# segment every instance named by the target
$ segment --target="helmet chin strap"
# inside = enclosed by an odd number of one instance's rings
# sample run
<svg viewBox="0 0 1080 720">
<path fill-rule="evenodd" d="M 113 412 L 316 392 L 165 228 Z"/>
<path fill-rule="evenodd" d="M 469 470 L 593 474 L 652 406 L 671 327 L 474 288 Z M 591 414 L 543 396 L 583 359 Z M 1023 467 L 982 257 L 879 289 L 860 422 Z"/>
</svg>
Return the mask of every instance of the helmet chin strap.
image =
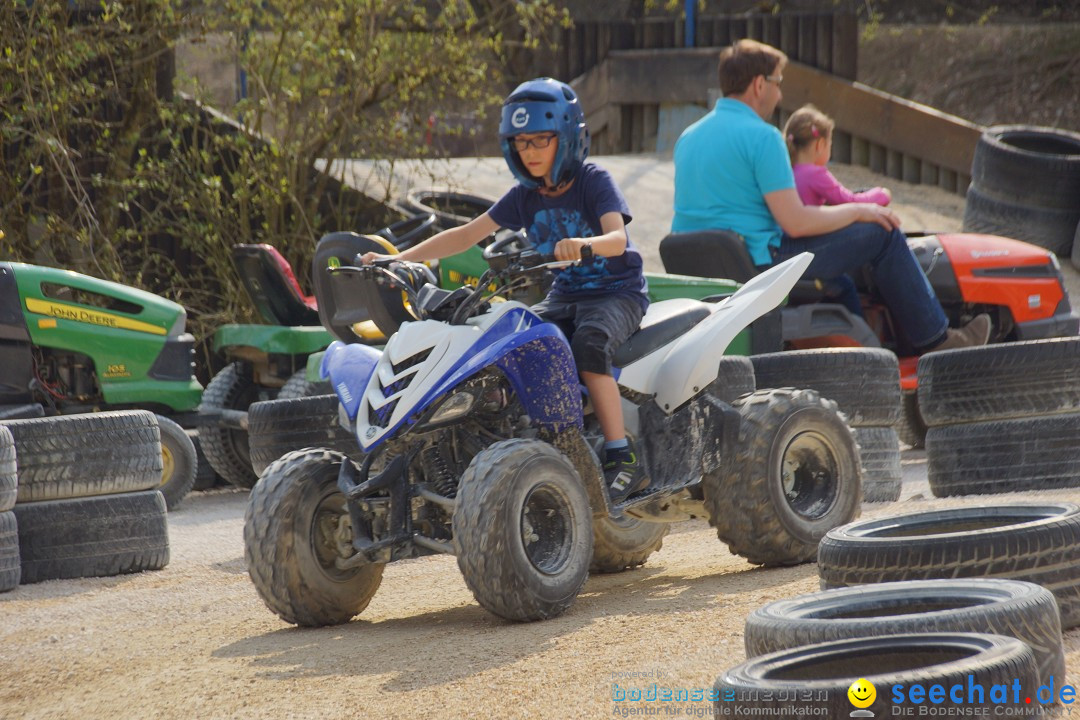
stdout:
<svg viewBox="0 0 1080 720">
<path fill-rule="evenodd" d="M 537 188 L 538 193 L 545 196 L 552 196 L 560 194 L 568 188 L 573 182 L 574 178 L 571 178 L 555 185 L 543 185 Z"/>
</svg>

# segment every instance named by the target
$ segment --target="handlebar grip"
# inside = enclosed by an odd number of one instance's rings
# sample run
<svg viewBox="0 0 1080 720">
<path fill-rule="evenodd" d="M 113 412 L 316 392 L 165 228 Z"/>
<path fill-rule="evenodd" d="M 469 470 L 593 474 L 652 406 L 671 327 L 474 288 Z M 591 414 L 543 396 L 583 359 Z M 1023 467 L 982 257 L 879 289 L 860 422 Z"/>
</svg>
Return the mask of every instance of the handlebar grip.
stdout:
<svg viewBox="0 0 1080 720">
<path fill-rule="evenodd" d="M 592 248 L 591 243 L 586 243 L 581 249 L 581 262 L 584 264 L 593 262 L 594 257 L 594 252 Z"/>
</svg>

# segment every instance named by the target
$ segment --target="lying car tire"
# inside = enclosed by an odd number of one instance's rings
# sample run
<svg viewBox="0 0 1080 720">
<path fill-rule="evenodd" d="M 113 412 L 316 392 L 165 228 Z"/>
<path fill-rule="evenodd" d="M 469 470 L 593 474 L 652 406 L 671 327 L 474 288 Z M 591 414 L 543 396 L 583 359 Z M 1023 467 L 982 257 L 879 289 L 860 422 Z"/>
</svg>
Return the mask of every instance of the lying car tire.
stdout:
<svg viewBox="0 0 1080 720">
<path fill-rule="evenodd" d="M 480 605 L 499 617 L 520 622 L 556 617 L 569 608 L 585 583 L 593 551 L 592 515 L 584 486 L 572 464 L 563 454 L 546 443 L 528 438 L 498 441 L 476 455 L 461 478 L 452 521 L 454 550 L 461 573 Z"/>
<path fill-rule="evenodd" d="M 818 553 L 818 568 L 822 589 L 901 580 L 947 578 L 997 577 L 1032 582 L 1050 589 L 1058 600 L 1064 629 L 1080 625 L 1080 558 L 1074 550 L 1080 543 L 1080 506 L 1068 502 L 1037 505 L 974 506 L 918 513 L 856 522 L 832 530 L 822 539 Z"/>
<path fill-rule="evenodd" d="M 853 431 L 859 449 L 860 463 L 862 470 L 862 489 L 864 502 L 893 502 L 899 499 L 902 489 L 901 457 L 897 432 L 892 427 L 855 427 Z"/>
<path fill-rule="evenodd" d="M 1023 204 L 1001 198 L 973 183 L 967 190 L 962 226 L 964 232 L 997 235 L 1024 241 L 1046 249 L 1061 257 L 1070 256 L 1074 230 L 1080 218 L 1080 208 L 1062 209 Z"/>
<path fill-rule="evenodd" d="M 13 589 L 20 584 L 21 568 L 17 522 L 14 512 L 10 511 L 0 512 L 0 592 L 5 592 Z"/>
<path fill-rule="evenodd" d="M 663 538 L 669 530 L 668 524 L 649 522 L 623 515 L 616 518 L 601 517 L 593 519 L 593 554 L 589 571 L 600 573 L 615 573 L 633 569 L 644 564 L 651 554 L 661 549 Z"/>
<path fill-rule="evenodd" d="M 781 352 L 751 356 L 758 389 L 787 387 L 810 389 L 835 402 L 851 427 L 895 425 L 901 419 L 899 367 L 895 353 L 879 348 L 832 348 Z"/>
<path fill-rule="evenodd" d="M 927 435 L 927 475 L 931 491 L 938 497 L 1016 492 L 1080 486 L 1077 470 L 1080 465 L 1080 413 L 971 423 L 931 428 Z"/>
<path fill-rule="evenodd" d="M 733 552 L 758 565 L 791 565 L 815 559 L 818 543 L 827 531 L 856 517 L 861 501 L 859 456 L 852 432 L 831 400 L 826 400 L 813 391 L 786 389 L 760 390 L 739 399 L 732 405 L 742 416 L 734 457 L 717 472 L 707 473 L 702 479 L 706 512 L 719 537 Z M 789 475 L 795 482 L 789 486 L 786 480 Z"/>
<path fill-rule="evenodd" d="M 18 521 L 22 583 L 27 584 L 53 579 L 110 576 L 164 568 L 169 560 L 169 547 L 164 499 L 158 490 L 19 504 L 13 509 Z"/>
<path fill-rule="evenodd" d="M 342 454 L 320 449 L 312 449 L 288 454 L 269 466 L 251 493 L 244 524 L 245 558 L 249 574 L 257 591 L 270 610 L 287 622 L 305 627 L 316 627 L 346 623 L 365 609 L 380 586 L 384 565 L 377 563 L 342 569 L 335 562 L 352 555 L 351 533 L 343 534 L 350 527 L 345 497 L 337 486 L 338 473 L 343 462 L 350 462 Z"/>
<path fill-rule="evenodd" d="M 158 487 L 162 480 L 163 461 L 158 423 L 154 414 L 146 411 L 117 411 L 26 419 L 3 422 L 14 438 L 18 471 L 17 503 L 57 500 L 140 491 Z"/>
<path fill-rule="evenodd" d="M 893 704 L 889 688 L 916 684 L 967 687 L 968 682 L 987 688 L 1019 682 L 1021 687 L 1033 691 L 1037 686 L 1038 673 L 1032 651 L 1023 642 L 1011 637 L 969 633 L 926 633 L 854 639 L 792 648 L 754 658 L 723 673 L 714 683 L 716 715 L 765 715 L 801 717 L 847 718 L 853 709 L 848 692 L 854 678 L 863 678 L 878 689 L 875 699 L 865 708 L 879 718 L 890 717 Z M 1001 704 L 993 701 L 990 693 L 985 693 L 979 701 L 965 704 L 964 709 L 1001 708 Z M 801 708 L 812 710 L 813 714 L 800 715 L 791 711 Z"/>
<path fill-rule="evenodd" d="M 1009 201 L 1032 206 L 1063 209 L 1076 209 L 1080 190 L 1080 134 L 1055 128 L 1026 125 L 1001 125 L 986 128 L 977 140 L 972 165 L 972 183 L 987 192 Z"/>
<path fill-rule="evenodd" d="M 928 427 L 962 423 L 1030 417 L 1058 413 L 1075 412 L 1080 405 L 1080 338 L 1064 337 L 927 353 L 919 359 L 917 372 L 919 380 L 918 403 L 922 416 Z"/>
<path fill-rule="evenodd" d="M 16 451 L 13 437 L 8 429 L 0 425 L 0 512 L 8 511 L 15 505 L 17 494 L 17 472 Z"/>
<path fill-rule="evenodd" d="M 1059 685 L 1066 673 L 1059 609 L 1053 594 L 1042 586 L 1013 580 L 981 578 L 977 579 L 906 581 L 828 590 L 773 602 L 754 611 L 747 618 L 744 635 L 747 658 L 805 645 L 862 637 L 925 632 L 984 632 L 1016 638 L 1026 643 L 1033 651 L 1039 671 L 1039 683 L 1050 684 L 1052 676 Z"/>
<path fill-rule="evenodd" d="M 722 356 L 719 361 L 716 381 L 711 384 L 707 391 L 713 396 L 729 404 L 733 403 L 738 398 L 745 394 L 755 392 L 756 382 L 753 363 L 750 359 L 744 356 Z"/>
<path fill-rule="evenodd" d="M 363 462 L 364 454 L 359 448 L 358 441 L 352 432 L 340 424 L 338 418 L 338 399 L 336 395 L 323 395 L 311 397 L 282 399 L 255 403 L 248 410 L 249 429 L 248 434 L 252 469 L 259 475 L 273 462 L 287 453 L 310 447 L 320 447 L 338 451 L 358 462 Z"/>
<path fill-rule="evenodd" d="M 293 374 L 285 383 L 277 394 L 277 400 L 285 399 L 304 398 L 329 394 L 333 392 L 328 381 L 311 381 L 307 379 L 307 371 L 305 367 Z"/>
</svg>

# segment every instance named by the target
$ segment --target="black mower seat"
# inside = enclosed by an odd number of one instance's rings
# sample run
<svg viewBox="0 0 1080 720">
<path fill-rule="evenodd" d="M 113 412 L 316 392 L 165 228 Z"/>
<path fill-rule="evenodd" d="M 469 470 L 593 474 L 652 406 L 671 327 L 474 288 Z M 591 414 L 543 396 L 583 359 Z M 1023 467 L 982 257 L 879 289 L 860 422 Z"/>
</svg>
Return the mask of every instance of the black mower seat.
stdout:
<svg viewBox="0 0 1080 720">
<path fill-rule="evenodd" d="M 666 272 L 691 276 L 729 279 L 739 283 L 745 283 L 761 272 L 753 263 L 741 235 L 729 230 L 710 230 L 670 234 L 661 241 L 659 248 L 661 259 Z M 818 280 L 805 278 L 798 281 L 790 294 L 791 304 L 797 304 L 827 301 Z"/>
<path fill-rule="evenodd" d="M 643 318 L 639 328 L 629 339 L 616 349 L 612 361 L 616 367 L 623 367 L 641 358 L 683 334 L 711 314 L 709 306 L 697 300 L 685 299 L 675 299 L 651 305 Z"/>
<path fill-rule="evenodd" d="M 286 326 L 305 326 L 320 325 L 315 297 L 303 294 L 291 266 L 275 247 L 265 244 L 238 244 L 233 247 L 234 263 L 247 291 L 260 315 L 270 324 Z"/>
</svg>

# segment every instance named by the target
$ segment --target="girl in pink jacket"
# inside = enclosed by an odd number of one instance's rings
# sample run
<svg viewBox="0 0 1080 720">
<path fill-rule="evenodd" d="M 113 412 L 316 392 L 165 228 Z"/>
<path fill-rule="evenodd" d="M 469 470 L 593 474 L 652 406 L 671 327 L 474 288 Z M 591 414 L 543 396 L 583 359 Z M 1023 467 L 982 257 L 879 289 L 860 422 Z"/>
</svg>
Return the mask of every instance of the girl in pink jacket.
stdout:
<svg viewBox="0 0 1080 720">
<path fill-rule="evenodd" d="M 783 131 L 791 159 L 797 191 L 803 203 L 808 206 L 837 205 L 858 202 L 866 202 L 887 206 L 891 200 L 891 191 L 881 187 L 876 187 L 860 192 L 853 192 L 844 187 L 826 168 L 831 155 L 834 121 L 811 105 L 805 105 L 790 116 Z"/>
</svg>

